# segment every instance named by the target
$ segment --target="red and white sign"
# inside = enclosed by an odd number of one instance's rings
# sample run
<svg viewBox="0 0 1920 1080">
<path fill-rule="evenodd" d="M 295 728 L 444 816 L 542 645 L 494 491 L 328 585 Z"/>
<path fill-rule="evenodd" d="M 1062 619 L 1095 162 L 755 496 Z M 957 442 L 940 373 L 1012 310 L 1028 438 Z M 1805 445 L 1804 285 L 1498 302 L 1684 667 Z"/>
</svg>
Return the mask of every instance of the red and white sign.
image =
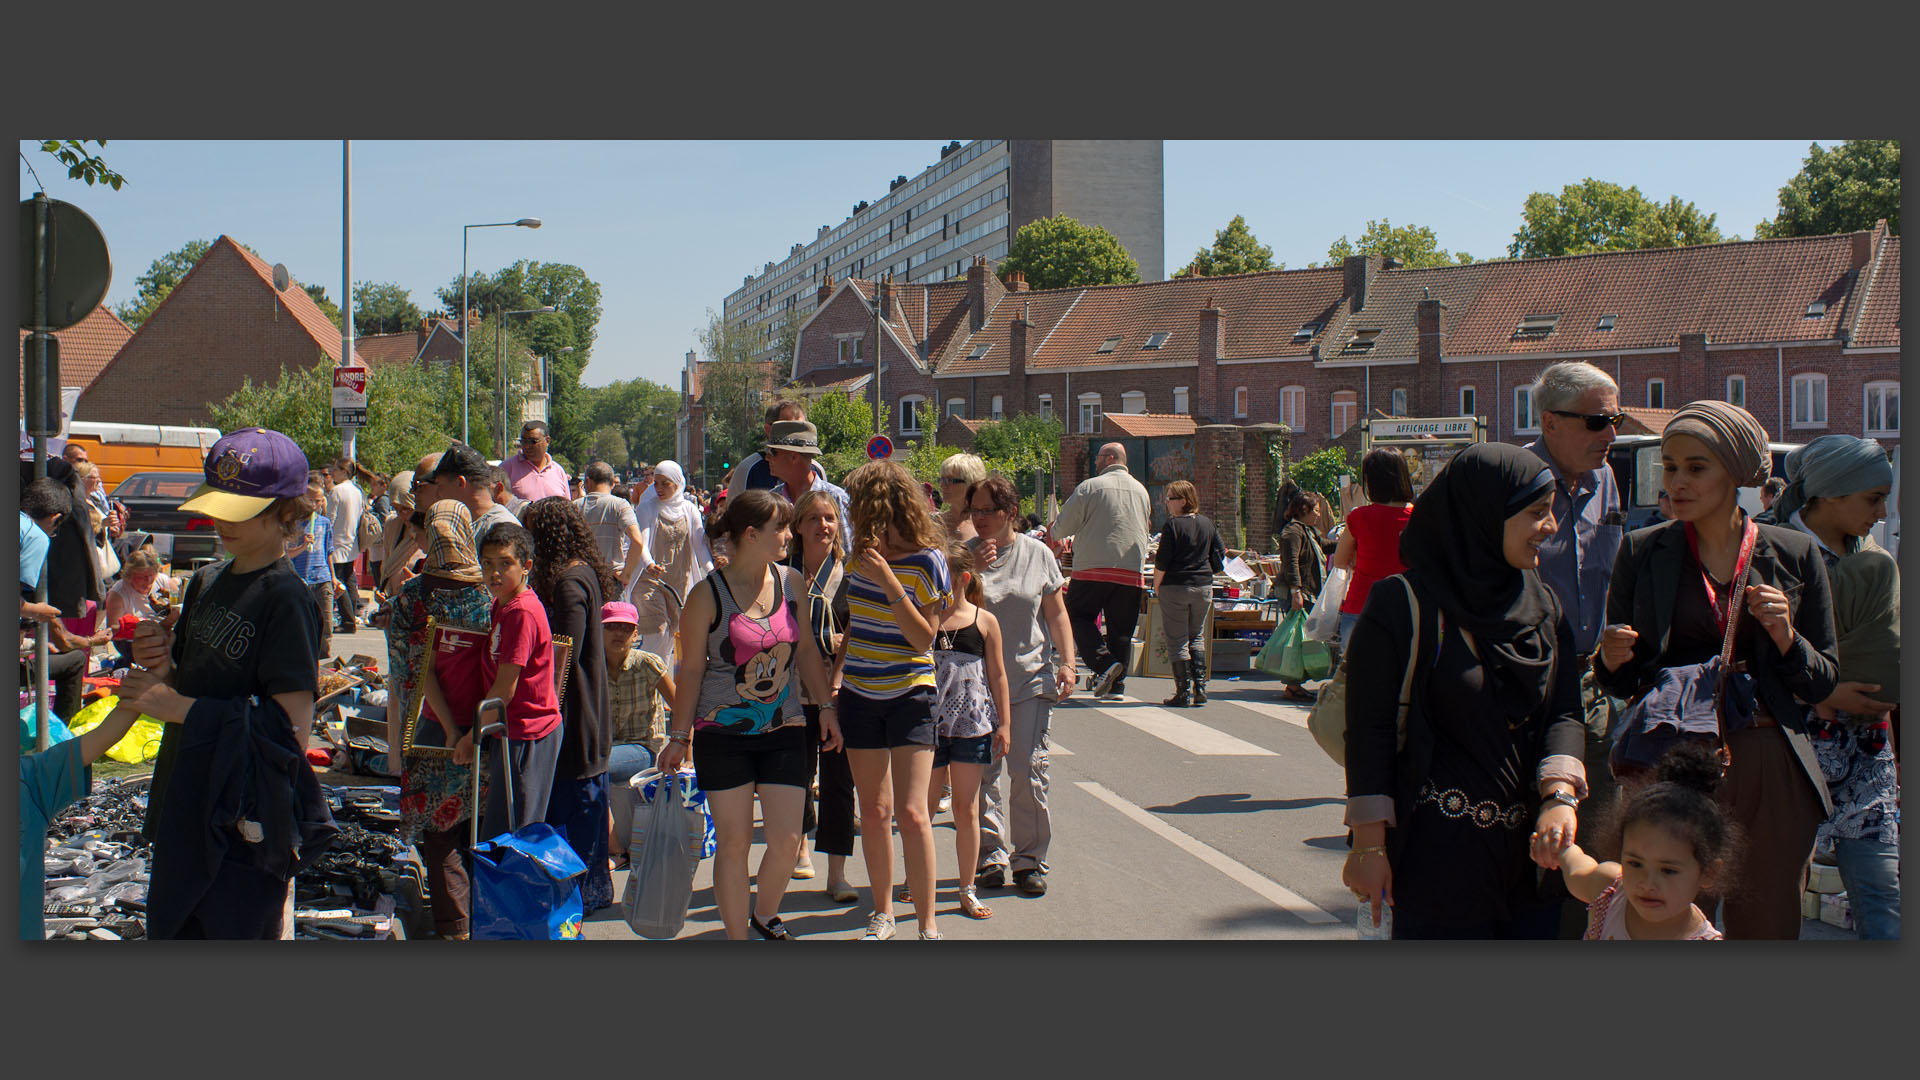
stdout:
<svg viewBox="0 0 1920 1080">
<path fill-rule="evenodd" d="M 367 404 L 368 368 L 360 365 L 334 367 L 332 393 L 333 427 L 365 426 L 367 417 Z"/>
</svg>

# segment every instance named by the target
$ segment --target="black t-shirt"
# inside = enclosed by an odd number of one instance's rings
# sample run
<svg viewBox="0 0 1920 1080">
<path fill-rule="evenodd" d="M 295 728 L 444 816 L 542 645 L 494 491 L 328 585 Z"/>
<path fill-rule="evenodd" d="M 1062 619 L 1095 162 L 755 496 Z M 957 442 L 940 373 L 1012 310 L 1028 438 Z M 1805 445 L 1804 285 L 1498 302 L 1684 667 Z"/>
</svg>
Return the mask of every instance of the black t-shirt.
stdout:
<svg viewBox="0 0 1920 1080">
<path fill-rule="evenodd" d="M 554 605 L 547 611 L 552 634 L 570 637 L 573 643 L 566 686 L 561 701 L 563 729 L 556 776 L 585 780 L 606 773 L 612 741 L 612 720 L 608 695 L 599 581 L 592 567 L 582 564 L 565 569 L 554 583 Z"/>
<path fill-rule="evenodd" d="M 183 697 L 224 699 L 260 697 L 292 692 L 318 693 L 319 615 L 309 590 L 284 556 L 266 568 L 244 574 L 231 572 L 231 560 L 201 569 L 191 578 L 174 632 L 172 685 Z M 184 735 L 180 724 L 167 724 L 155 762 L 146 828 L 149 837 L 157 824 L 166 784 Z"/>
<path fill-rule="evenodd" d="M 1224 568 L 1224 547 L 1216 529 L 1208 517 L 1196 514 L 1169 517 L 1164 524 L 1155 558 L 1155 568 L 1166 573 L 1166 584 L 1174 586 L 1211 586 L 1214 573 Z"/>
</svg>

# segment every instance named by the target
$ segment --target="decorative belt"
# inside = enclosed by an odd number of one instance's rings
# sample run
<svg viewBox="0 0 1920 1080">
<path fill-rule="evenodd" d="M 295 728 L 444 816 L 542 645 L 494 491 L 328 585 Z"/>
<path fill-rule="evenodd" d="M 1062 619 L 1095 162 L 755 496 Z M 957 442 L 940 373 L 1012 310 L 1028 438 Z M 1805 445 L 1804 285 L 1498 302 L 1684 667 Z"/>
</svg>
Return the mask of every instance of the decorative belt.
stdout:
<svg viewBox="0 0 1920 1080">
<path fill-rule="evenodd" d="M 1521 802 L 1503 807 L 1494 800 L 1474 801 L 1464 792 L 1456 788 L 1438 789 L 1429 781 L 1422 786 L 1416 796 L 1415 803 L 1433 803 L 1443 815 L 1452 818 L 1468 818 L 1476 827 L 1517 829 L 1529 824 L 1529 808 Z"/>
</svg>

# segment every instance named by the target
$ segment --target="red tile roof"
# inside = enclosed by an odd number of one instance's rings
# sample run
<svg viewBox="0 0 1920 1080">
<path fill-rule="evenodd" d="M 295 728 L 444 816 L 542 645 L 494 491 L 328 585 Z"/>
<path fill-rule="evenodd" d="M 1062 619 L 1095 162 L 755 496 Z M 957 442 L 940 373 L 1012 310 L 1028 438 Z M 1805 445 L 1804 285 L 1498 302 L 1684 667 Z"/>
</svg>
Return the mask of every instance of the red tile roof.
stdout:
<svg viewBox="0 0 1920 1080">
<path fill-rule="evenodd" d="M 405 363 L 417 358 L 421 342 L 420 335 L 416 330 L 403 333 L 369 335 L 356 338 L 354 345 L 355 353 L 370 365 Z"/>
<path fill-rule="evenodd" d="M 1900 346 L 1901 270 L 1901 237 L 1885 236 L 1878 250 L 1878 264 L 1869 274 L 1862 272 L 1866 283 L 1866 295 L 1860 305 L 1860 316 L 1849 345 L 1860 348 Z M 1876 227 L 1876 238 L 1882 237 L 1882 231 Z"/>
<path fill-rule="evenodd" d="M 1640 407 L 1624 407 L 1620 410 L 1629 417 L 1629 422 L 1620 429 L 1622 434 L 1643 434 L 1660 435 L 1677 410 Z"/>
<path fill-rule="evenodd" d="M 1196 432 L 1196 424 L 1191 416 L 1182 414 L 1130 413 L 1104 413 L 1103 420 L 1106 428 L 1123 436 L 1135 438 L 1148 438 L 1190 436 Z"/>
<path fill-rule="evenodd" d="M 102 304 L 70 328 L 53 333 L 59 348 L 60 380 L 63 386 L 75 386 L 85 390 L 133 335 L 133 331 L 108 308 Z M 21 330 L 19 339 L 24 347 L 28 332 Z M 24 409 L 24 378 L 20 390 L 21 405 Z"/>
</svg>

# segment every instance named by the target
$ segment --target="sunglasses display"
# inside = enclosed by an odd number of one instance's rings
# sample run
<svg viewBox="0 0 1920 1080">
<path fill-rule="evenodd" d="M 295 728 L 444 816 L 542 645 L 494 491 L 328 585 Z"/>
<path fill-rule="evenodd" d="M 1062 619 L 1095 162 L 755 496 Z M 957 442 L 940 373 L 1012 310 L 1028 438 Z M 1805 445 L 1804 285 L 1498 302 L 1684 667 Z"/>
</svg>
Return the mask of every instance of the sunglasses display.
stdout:
<svg viewBox="0 0 1920 1080">
<path fill-rule="evenodd" d="M 1589 432 L 1597 432 L 1606 427 L 1611 427 L 1617 430 L 1627 418 L 1625 413 L 1605 414 L 1582 414 L 1559 410 L 1547 410 L 1554 415 L 1581 420 Z"/>
</svg>

